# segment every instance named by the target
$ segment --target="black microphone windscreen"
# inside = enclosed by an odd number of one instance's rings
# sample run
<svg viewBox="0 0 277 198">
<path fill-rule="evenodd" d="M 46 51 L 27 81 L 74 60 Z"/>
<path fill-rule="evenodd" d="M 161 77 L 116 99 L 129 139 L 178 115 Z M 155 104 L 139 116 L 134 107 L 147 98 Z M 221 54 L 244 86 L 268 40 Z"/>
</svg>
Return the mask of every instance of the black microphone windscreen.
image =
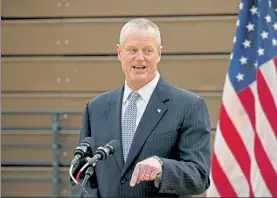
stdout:
<svg viewBox="0 0 277 198">
<path fill-rule="evenodd" d="M 112 147 L 112 151 L 113 153 L 119 149 L 120 148 L 120 144 L 118 140 L 112 140 L 108 143 L 107 144 L 106 146 L 108 147 Z"/>
<path fill-rule="evenodd" d="M 95 141 L 94 138 L 90 137 L 87 137 L 83 139 L 82 143 L 86 143 L 89 144 L 91 149 L 93 149 L 95 145 Z"/>
</svg>

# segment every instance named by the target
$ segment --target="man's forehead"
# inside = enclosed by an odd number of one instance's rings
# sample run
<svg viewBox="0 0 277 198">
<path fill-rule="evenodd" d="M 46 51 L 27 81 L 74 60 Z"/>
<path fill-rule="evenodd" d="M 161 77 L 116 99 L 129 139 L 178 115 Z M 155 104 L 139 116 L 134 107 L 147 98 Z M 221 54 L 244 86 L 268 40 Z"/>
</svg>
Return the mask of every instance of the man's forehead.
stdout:
<svg viewBox="0 0 277 198">
<path fill-rule="evenodd" d="M 141 32 L 141 31 L 139 32 L 129 32 L 125 34 L 125 40 L 150 40 L 148 41 L 152 40 L 155 40 L 155 34 L 151 32 L 145 32 L 147 31 Z"/>
<path fill-rule="evenodd" d="M 140 33 L 133 32 L 133 33 L 126 34 L 125 37 L 123 44 L 123 46 L 130 45 L 158 45 L 157 40 L 154 34 L 150 32 Z"/>
</svg>

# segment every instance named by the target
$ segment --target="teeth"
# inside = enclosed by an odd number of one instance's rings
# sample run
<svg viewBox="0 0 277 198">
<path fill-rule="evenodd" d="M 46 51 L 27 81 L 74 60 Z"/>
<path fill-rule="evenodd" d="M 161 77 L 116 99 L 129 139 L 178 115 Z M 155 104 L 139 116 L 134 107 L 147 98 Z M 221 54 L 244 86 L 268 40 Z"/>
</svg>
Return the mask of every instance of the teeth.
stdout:
<svg viewBox="0 0 277 198">
<path fill-rule="evenodd" d="M 142 69 L 146 67 L 144 66 L 133 66 L 133 68 L 140 69 Z"/>
</svg>

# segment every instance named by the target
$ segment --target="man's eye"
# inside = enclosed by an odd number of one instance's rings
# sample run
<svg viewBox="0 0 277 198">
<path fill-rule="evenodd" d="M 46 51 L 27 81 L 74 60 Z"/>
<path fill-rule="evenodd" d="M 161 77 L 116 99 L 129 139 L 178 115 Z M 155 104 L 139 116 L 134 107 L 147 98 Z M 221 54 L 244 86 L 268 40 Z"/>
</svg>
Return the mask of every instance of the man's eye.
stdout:
<svg viewBox="0 0 277 198">
<path fill-rule="evenodd" d="M 143 51 L 147 52 L 145 53 L 150 53 L 154 51 L 151 49 L 147 49 Z"/>
</svg>

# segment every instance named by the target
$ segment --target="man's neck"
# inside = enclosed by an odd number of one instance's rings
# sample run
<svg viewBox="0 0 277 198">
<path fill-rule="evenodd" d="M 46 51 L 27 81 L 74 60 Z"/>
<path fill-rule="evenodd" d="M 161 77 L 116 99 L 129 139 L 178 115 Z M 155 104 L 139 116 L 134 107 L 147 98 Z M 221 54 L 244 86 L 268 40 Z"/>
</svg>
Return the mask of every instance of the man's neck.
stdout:
<svg viewBox="0 0 277 198">
<path fill-rule="evenodd" d="M 147 81 L 138 82 L 136 81 L 137 82 L 132 81 L 134 82 L 130 81 L 126 81 L 127 84 L 129 88 L 130 88 L 134 91 L 137 91 L 146 85 L 154 79 L 157 75 L 157 73 L 154 77 Z"/>
</svg>

